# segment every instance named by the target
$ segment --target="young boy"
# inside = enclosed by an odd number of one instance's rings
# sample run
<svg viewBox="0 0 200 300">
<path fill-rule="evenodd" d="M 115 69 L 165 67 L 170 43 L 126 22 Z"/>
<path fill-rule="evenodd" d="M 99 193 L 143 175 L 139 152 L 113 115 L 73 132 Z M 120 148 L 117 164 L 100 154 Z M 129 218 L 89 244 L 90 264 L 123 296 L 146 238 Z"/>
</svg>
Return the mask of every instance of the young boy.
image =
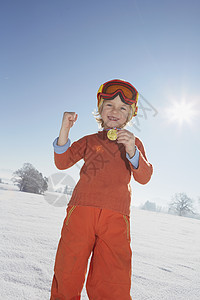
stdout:
<svg viewBox="0 0 200 300">
<path fill-rule="evenodd" d="M 96 119 L 101 125 L 103 130 L 91 135 L 86 136 L 75 142 L 70 147 L 70 141 L 68 137 L 70 129 L 77 119 L 77 114 L 65 111 L 59 136 L 54 142 L 54 154 L 56 167 L 62 170 L 70 167 L 83 158 L 84 164 L 80 172 L 80 179 L 75 188 L 67 209 L 67 215 L 64 221 L 55 261 L 54 274 L 51 291 L 51 300 L 79 300 L 84 283 L 88 260 L 92 252 L 92 256 L 86 286 L 88 297 L 92 300 L 130 300 L 131 276 L 130 220 L 129 221 L 131 196 L 130 185 L 131 173 L 137 182 L 145 184 L 150 180 L 152 173 L 152 166 L 147 160 L 142 142 L 124 127 L 131 118 L 137 114 L 137 108 L 138 92 L 130 83 L 122 80 L 112 80 L 102 84 L 97 94 L 99 118 Z"/>
</svg>

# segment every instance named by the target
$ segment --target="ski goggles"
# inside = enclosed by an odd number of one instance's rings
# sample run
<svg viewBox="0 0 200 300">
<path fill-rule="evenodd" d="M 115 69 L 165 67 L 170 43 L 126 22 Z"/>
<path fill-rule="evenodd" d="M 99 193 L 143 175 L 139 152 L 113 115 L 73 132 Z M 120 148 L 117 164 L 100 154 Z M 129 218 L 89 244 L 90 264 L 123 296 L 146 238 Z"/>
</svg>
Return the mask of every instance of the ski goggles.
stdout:
<svg viewBox="0 0 200 300">
<path fill-rule="evenodd" d="M 133 116 L 137 116 L 137 105 L 139 93 L 138 92 L 130 83 L 123 80 L 119 80 L 115 79 L 117 80 L 112 80 L 105 83 L 101 85 L 97 93 L 98 104 L 98 108 L 103 100 L 111 100 L 115 98 L 115 97 L 119 95 L 121 100 L 126 104 L 131 105 L 133 109 Z"/>
</svg>

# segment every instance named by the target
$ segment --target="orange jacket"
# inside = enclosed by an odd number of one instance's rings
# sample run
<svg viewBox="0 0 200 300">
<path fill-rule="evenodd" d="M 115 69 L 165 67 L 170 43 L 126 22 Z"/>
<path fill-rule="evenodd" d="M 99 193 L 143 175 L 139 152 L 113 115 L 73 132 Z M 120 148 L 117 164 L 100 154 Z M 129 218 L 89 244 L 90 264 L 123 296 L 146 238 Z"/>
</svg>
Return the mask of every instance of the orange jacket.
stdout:
<svg viewBox="0 0 200 300">
<path fill-rule="evenodd" d="M 75 142 L 69 147 L 67 151 L 61 154 L 54 153 L 55 163 L 56 167 L 61 170 L 66 169 L 72 166 L 80 160 L 84 158 L 84 164 L 80 172 L 80 178 L 73 192 L 69 205 L 91 206 L 114 210 L 126 215 L 130 214 L 131 191 L 130 187 L 131 173 L 136 181 L 142 184 L 146 184 L 150 180 L 153 170 L 152 165 L 147 160 L 142 142 L 137 137 L 135 143 L 140 153 L 139 158 L 139 165 L 136 170 L 126 157 L 126 153 L 123 144 L 119 144 L 115 141 L 110 141 L 106 135 L 106 131 L 99 131 L 98 133 L 86 136 Z"/>
</svg>

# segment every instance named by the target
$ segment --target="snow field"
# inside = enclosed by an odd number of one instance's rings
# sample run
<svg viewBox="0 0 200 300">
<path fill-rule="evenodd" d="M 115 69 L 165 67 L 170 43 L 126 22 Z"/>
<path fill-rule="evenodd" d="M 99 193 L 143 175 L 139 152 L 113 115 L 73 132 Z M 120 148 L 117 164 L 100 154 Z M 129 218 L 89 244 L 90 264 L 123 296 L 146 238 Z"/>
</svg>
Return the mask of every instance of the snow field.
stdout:
<svg viewBox="0 0 200 300">
<path fill-rule="evenodd" d="M 0 299 L 7 300 L 47 300 L 49 299 L 55 256 L 60 235 L 62 225 L 66 212 L 65 207 L 55 207 L 48 204 L 43 197 L 44 196 L 20 192 L 15 190 L 0 189 L 0 226 L 1 230 L 0 259 Z M 144 300 L 148 299 L 157 300 L 200 300 L 200 220 L 192 219 L 164 214 L 140 210 L 136 208 L 131 208 L 131 242 L 133 254 L 133 261 L 132 284 L 131 294 L 134 300 Z M 82 295 L 82 299 L 87 300 L 88 298 L 84 289 Z"/>
</svg>

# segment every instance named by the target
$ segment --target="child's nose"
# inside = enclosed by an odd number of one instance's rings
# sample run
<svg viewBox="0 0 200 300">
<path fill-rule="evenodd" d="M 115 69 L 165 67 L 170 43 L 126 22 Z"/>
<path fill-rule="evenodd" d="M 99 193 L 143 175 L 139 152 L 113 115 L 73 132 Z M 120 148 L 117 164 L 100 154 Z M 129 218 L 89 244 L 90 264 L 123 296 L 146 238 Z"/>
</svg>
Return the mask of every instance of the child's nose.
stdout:
<svg viewBox="0 0 200 300">
<path fill-rule="evenodd" d="M 115 107 L 113 107 L 113 112 L 116 113 L 120 110 L 119 109 Z"/>
</svg>

